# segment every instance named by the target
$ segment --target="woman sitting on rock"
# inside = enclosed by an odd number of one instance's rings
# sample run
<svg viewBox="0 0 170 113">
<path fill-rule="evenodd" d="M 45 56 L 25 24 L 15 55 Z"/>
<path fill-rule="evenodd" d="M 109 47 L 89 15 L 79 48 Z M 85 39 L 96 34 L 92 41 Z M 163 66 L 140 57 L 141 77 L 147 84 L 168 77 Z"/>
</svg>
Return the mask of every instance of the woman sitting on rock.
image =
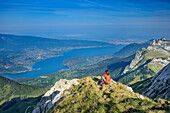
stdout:
<svg viewBox="0 0 170 113">
<path fill-rule="evenodd" d="M 102 81 L 100 84 L 101 85 L 105 83 L 106 84 L 110 82 L 111 81 L 110 78 L 110 74 L 108 70 L 104 71 L 107 73 L 103 75 L 101 75 Z"/>
</svg>

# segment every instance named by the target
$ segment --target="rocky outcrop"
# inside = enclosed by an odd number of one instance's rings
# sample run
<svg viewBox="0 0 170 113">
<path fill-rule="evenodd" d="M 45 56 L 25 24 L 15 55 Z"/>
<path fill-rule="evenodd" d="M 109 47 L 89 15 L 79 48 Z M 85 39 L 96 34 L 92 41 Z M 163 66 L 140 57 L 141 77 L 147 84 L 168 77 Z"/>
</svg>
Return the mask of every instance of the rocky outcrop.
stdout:
<svg viewBox="0 0 170 113">
<path fill-rule="evenodd" d="M 134 92 L 132 88 L 128 86 L 125 85 L 127 90 L 131 92 L 135 98 L 145 99 L 144 96 Z"/>
<path fill-rule="evenodd" d="M 144 95 L 150 98 L 157 98 L 170 99 L 170 63 L 161 70 L 151 79 L 145 81 L 140 84 L 136 87 L 135 86 L 134 90 L 139 92 Z"/>
<path fill-rule="evenodd" d="M 170 41 L 165 38 L 161 38 L 163 39 L 153 40 L 150 45 L 150 46 L 147 47 L 148 50 L 150 50 L 162 52 L 169 55 L 170 53 L 169 54 L 170 50 Z"/>
<path fill-rule="evenodd" d="M 47 113 L 50 108 L 59 102 L 63 99 L 63 93 L 66 89 L 70 89 L 72 87 L 79 84 L 78 79 L 67 80 L 65 79 L 60 79 L 60 81 L 56 82 L 54 86 L 48 91 L 43 95 L 39 103 L 37 104 L 32 113 Z"/>
<path fill-rule="evenodd" d="M 127 66 L 124 70 L 122 74 L 124 74 L 129 71 L 132 70 L 134 70 L 137 64 L 142 60 L 144 56 L 142 55 L 142 51 L 137 51 L 135 55 L 135 58 L 131 61 L 130 65 Z"/>
</svg>

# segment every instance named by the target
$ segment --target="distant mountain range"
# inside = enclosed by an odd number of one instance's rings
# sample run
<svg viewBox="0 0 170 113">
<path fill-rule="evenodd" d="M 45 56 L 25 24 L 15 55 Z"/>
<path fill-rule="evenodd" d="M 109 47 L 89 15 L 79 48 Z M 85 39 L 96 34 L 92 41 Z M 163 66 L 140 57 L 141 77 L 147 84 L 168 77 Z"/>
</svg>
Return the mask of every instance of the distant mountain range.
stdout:
<svg viewBox="0 0 170 113">
<path fill-rule="evenodd" d="M 44 49 L 49 48 L 56 48 L 73 47 L 79 47 L 96 46 L 113 46 L 113 44 L 109 44 L 109 43 L 93 41 L 79 40 L 72 40 L 52 39 L 39 37 L 31 36 L 26 36 L 12 35 L 4 34 L 0 34 L 0 46 L 2 50 L 2 48 L 7 49 L 21 49 L 21 50 L 25 48 L 35 47 Z"/>
<path fill-rule="evenodd" d="M 114 57 L 122 57 L 120 58 L 124 57 L 127 57 L 132 55 L 136 53 L 136 51 L 138 51 L 142 49 L 143 48 L 147 48 L 150 44 L 152 41 L 151 39 L 150 41 L 149 41 L 142 43 L 133 43 L 126 46 L 119 51 L 113 54 Z"/>
</svg>

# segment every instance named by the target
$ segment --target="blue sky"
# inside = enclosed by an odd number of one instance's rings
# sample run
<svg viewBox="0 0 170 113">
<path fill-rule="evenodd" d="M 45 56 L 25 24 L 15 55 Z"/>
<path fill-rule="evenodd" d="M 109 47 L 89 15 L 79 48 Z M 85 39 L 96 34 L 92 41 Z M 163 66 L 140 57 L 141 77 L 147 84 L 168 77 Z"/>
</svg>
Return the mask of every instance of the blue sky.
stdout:
<svg viewBox="0 0 170 113">
<path fill-rule="evenodd" d="M 164 37 L 170 39 L 170 0 L 0 0 L 0 33 L 18 34 L 23 35 L 28 35 L 41 36 L 51 38 L 79 39 L 94 40 L 98 40 L 114 42 L 137 42 L 144 41 L 150 39 Z"/>
</svg>

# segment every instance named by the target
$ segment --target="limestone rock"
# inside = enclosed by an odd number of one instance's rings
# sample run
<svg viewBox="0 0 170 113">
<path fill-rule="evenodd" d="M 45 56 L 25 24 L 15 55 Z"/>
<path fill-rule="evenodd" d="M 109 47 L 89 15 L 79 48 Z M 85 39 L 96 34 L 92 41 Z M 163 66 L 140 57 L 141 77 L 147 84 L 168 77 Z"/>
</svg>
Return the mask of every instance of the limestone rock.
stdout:
<svg viewBox="0 0 170 113">
<path fill-rule="evenodd" d="M 170 47 L 170 41 L 165 38 L 161 38 L 163 39 L 153 40 L 150 45 L 150 46 L 147 47 L 148 50 L 159 51 L 169 55 Z"/>
<path fill-rule="evenodd" d="M 146 81 L 145 81 L 136 87 L 135 89 L 140 89 L 137 91 L 144 95 L 150 98 L 157 98 L 170 99 L 170 63 L 166 66 L 156 74 L 153 78 Z"/>
<path fill-rule="evenodd" d="M 67 80 L 65 79 L 60 79 L 60 81 L 56 82 L 54 86 L 48 91 L 43 95 L 39 103 L 37 104 L 32 113 L 47 113 L 50 108 L 59 102 L 63 99 L 63 91 L 67 89 L 69 89 L 74 86 L 79 84 L 78 80 L 77 82 L 78 79 Z"/>
</svg>

